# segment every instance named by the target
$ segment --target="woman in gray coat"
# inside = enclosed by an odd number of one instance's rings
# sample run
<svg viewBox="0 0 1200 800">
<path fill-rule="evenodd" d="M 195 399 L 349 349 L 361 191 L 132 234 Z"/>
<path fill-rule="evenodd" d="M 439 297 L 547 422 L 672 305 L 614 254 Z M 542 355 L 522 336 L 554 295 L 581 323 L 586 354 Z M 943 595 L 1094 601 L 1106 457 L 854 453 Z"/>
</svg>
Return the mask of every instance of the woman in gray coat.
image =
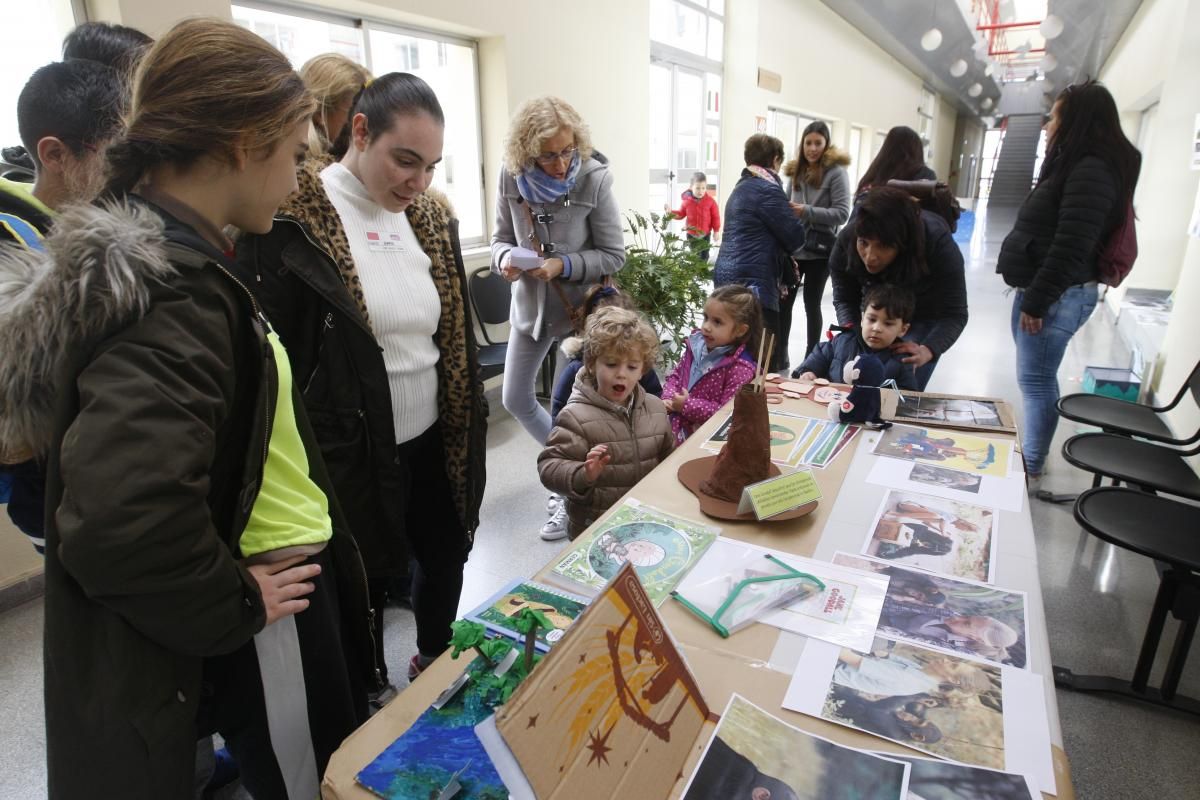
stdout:
<svg viewBox="0 0 1200 800">
<path fill-rule="evenodd" d="M 802 282 L 806 325 L 806 357 L 820 341 L 823 325 L 821 301 L 829 275 L 829 259 L 838 228 L 848 220 L 851 202 L 850 183 L 846 168 L 850 163 L 850 156 L 830 144 L 830 130 L 824 121 L 813 121 L 804 130 L 796 159 L 787 164 L 782 172 L 791 180 L 787 188 L 793 209 L 806 226 L 806 245 L 796 257 L 798 276 Z M 799 287 L 791 287 L 788 299 L 781 299 L 781 327 L 785 344 L 791 327 L 792 310 Z"/>
<path fill-rule="evenodd" d="M 603 157 L 593 152 L 588 128 L 574 108 L 559 98 L 548 96 L 527 100 L 513 116 L 505 148 L 505 168 L 500 179 L 492 244 L 492 268 L 513 283 L 509 336 L 502 392 L 503 405 L 540 444 L 544 444 L 552 426 L 549 413 L 536 401 L 535 382 L 538 369 L 554 341 L 572 332 L 567 305 L 578 307 L 588 289 L 619 270 L 625 261 L 621 214 L 612 190 L 612 176 Z M 565 536 L 565 528 L 559 526 L 548 534 L 554 538 Z M 531 255 L 517 248 L 538 251 Z"/>
</svg>

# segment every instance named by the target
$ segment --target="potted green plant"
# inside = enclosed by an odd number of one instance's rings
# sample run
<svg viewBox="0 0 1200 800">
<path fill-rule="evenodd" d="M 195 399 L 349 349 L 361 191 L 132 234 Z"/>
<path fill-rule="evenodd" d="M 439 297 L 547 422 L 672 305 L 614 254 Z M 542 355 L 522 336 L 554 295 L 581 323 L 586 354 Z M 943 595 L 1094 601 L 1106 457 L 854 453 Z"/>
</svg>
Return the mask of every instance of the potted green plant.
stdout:
<svg viewBox="0 0 1200 800">
<path fill-rule="evenodd" d="M 647 215 L 637 212 L 630 212 L 624 216 L 633 241 L 626 246 L 626 264 L 614 277 L 623 292 L 628 294 L 659 333 L 671 352 L 663 354 L 670 361 L 674 360 L 697 321 L 707 298 L 707 285 L 712 279 L 710 264 L 699 254 L 710 246 L 702 240 L 691 240 L 668 229 L 667 225 L 673 217 L 651 212 Z"/>
</svg>

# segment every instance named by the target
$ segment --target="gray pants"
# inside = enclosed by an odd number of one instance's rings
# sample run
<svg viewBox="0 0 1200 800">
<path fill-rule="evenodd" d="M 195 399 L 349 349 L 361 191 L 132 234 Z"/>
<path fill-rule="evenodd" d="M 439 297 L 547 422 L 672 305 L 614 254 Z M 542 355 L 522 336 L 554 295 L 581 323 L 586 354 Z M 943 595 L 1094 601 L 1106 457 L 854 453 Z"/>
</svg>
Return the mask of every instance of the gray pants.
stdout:
<svg viewBox="0 0 1200 800">
<path fill-rule="evenodd" d="M 502 402 L 505 408 L 539 444 L 544 444 L 552 427 L 551 417 L 538 401 L 536 395 L 536 379 L 539 368 L 554 342 L 554 336 L 546 330 L 540 340 L 512 329 L 509 336 L 503 377 Z"/>
</svg>

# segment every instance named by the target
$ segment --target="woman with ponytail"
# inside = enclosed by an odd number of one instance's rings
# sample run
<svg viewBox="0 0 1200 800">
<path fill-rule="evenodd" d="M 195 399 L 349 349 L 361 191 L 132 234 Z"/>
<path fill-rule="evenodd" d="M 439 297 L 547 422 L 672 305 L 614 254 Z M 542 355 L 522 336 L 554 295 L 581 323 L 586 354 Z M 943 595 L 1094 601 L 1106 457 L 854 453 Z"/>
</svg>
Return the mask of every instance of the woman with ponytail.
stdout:
<svg viewBox="0 0 1200 800">
<path fill-rule="evenodd" d="M 444 116 L 436 95 L 422 79 L 406 73 L 389 73 L 365 84 L 353 102 L 346 135 L 327 157 L 308 159 L 299 170 L 299 190 L 282 206 L 269 235 L 249 235 L 238 242 L 239 276 L 250 285 L 280 332 L 351 531 L 361 547 L 370 579 L 378 673 L 372 701 L 381 705 L 392 692 L 384 659 L 382 615 L 389 583 L 407 573 L 410 553 L 416 561 L 410 592 L 417 625 L 417 651 L 407 666 L 410 680 L 447 647 L 462 588 L 464 565 L 473 542 L 484 485 L 486 418 L 456 221 L 448 200 L 429 186 L 443 153 Z"/>
<path fill-rule="evenodd" d="M 365 683 L 371 656 L 364 575 L 293 388 L 287 357 L 255 300 L 235 277 L 225 227 L 269 231 L 276 208 L 296 187 L 295 162 L 305 151 L 314 102 L 285 57 L 257 36 L 228 22 L 196 18 L 175 26 L 147 53 L 135 78 L 126 134 L 108 151 L 112 177 L 100 202 L 63 211 L 43 253 L 10 251 L 0 258 L 0 373 L 0 441 L 20 441 L 47 458 L 45 696 L 50 800 L 102 797 L 154 800 L 192 796 L 197 740 L 219 731 L 240 768 L 242 783 L 257 800 L 315 798 L 329 755 L 366 716 Z"/>
</svg>

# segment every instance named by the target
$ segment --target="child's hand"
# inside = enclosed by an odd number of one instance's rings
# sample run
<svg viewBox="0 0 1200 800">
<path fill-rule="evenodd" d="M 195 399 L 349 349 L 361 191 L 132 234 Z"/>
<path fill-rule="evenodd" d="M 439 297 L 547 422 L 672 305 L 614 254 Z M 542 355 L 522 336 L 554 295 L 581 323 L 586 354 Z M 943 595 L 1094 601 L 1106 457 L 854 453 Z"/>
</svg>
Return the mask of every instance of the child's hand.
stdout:
<svg viewBox="0 0 1200 800">
<path fill-rule="evenodd" d="M 812 371 L 807 371 L 802 373 L 797 376 L 795 376 L 798 380 L 806 382 L 811 382 L 815 381 L 818 377 Z"/>
<path fill-rule="evenodd" d="M 611 460 L 611 456 L 608 451 L 608 446 L 604 444 L 594 446 L 588 453 L 584 465 L 585 476 L 588 483 L 594 483 L 599 477 L 605 466 L 609 464 Z"/>
<path fill-rule="evenodd" d="M 669 404 L 670 410 L 677 413 L 681 413 L 688 398 L 688 392 L 683 390 L 672 398 Z"/>
</svg>

